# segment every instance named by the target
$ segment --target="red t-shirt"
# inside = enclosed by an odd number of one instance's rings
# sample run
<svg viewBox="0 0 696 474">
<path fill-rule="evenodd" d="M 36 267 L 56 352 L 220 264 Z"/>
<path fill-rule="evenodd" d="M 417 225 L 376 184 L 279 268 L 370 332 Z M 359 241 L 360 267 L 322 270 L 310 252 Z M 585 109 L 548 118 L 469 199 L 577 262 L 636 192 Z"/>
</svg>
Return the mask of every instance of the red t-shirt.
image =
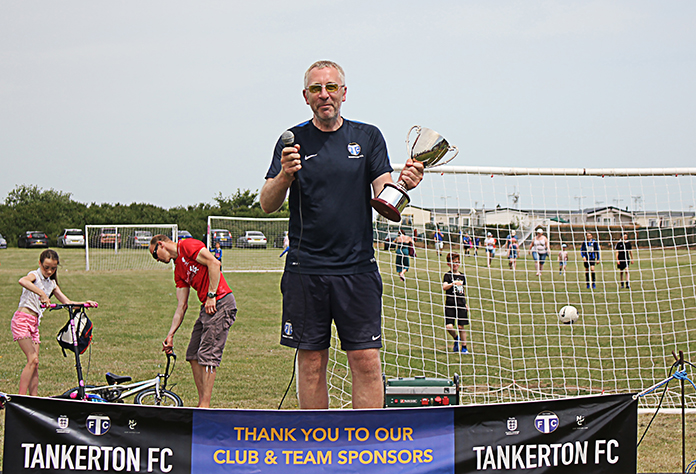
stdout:
<svg viewBox="0 0 696 474">
<path fill-rule="evenodd" d="M 199 253 L 205 246 L 201 241 L 194 239 L 185 239 L 178 242 L 178 256 L 175 260 L 175 283 L 177 288 L 184 288 L 191 287 L 196 290 L 200 301 L 204 304 L 207 299 L 209 284 L 208 267 L 199 263 L 195 260 Z M 221 273 L 220 280 L 217 290 L 217 300 L 232 292 Z"/>
</svg>

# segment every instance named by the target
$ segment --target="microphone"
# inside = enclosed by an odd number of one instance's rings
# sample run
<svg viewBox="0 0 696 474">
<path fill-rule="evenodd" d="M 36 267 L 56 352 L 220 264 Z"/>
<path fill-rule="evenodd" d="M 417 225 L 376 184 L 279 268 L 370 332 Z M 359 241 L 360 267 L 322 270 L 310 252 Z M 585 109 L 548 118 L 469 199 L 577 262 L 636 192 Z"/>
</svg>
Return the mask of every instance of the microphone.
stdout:
<svg viewBox="0 0 696 474">
<path fill-rule="evenodd" d="M 282 143 L 283 141 L 284 147 L 290 147 L 294 146 L 294 134 L 291 130 L 287 130 L 282 133 L 281 138 Z M 294 176 L 297 177 L 297 172 L 295 172 Z"/>
<path fill-rule="evenodd" d="M 281 141 L 282 141 L 285 147 L 289 147 L 293 146 L 294 142 L 294 135 L 292 131 L 288 130 L 284 131 L 281 136 Z"/>
</svg>

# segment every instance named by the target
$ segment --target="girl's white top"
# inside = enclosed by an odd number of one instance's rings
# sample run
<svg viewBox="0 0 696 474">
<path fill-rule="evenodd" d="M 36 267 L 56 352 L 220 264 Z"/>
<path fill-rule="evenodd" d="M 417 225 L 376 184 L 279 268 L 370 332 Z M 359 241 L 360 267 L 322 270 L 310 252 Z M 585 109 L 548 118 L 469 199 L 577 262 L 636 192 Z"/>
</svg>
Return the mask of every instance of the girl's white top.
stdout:
<svg viewBox="0 0 696 474">
<path fill-rule="evenodd" d="M 19 303 L 18 308 L 25 307 L 33 310 L 41 318 L 44 308 L 41 308 L 41 304 L 39 296 L 35 293 L 25 288 L 23 288 Z M 28 273 L 36 276 L 34 283 L 36 286 L 43 290 L 48 297 L 50 297 L 57 285 L 56 281 L 52 279 L 44 277 L 40 268 L 36 270 Z"/>
</svg>

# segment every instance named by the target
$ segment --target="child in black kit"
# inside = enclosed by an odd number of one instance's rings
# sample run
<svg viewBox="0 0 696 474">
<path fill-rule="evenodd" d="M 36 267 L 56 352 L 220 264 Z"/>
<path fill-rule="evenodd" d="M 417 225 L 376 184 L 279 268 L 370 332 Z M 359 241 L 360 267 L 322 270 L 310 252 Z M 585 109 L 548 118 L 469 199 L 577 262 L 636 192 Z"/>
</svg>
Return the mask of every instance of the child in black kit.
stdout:
<svg viewBox="0 0 696 474">
<path fill-rule="evenodd" d="M 460 262 L 460 256 L 456 253 L 449 253 L 447 256 L 447 263 L 451 270 L 443 275 L 443 289 L 445 292 L 445 314 L 446 330 L 454 338 L 453 352 L 460 352 L 463 354 L 472 354 L 467 348 L 465 326 L 469 325 L 468 314 L 469 309 L 466 300 L 466 293 L 465 291 L 466 279 L 465 275 L 459 272 Z M 456 321 L 457 328 L 454 327 Z"/>
</svg>

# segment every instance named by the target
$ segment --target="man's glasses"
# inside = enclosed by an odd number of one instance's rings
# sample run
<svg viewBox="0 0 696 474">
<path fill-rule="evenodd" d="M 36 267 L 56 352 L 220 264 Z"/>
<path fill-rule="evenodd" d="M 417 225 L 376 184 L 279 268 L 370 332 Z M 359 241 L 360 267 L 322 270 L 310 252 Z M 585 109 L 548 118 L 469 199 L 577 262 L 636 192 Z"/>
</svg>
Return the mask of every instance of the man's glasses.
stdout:
<svg viewBox="0 0 696 474">
<path fill-rule="evenodd" d="M 321 92 L 322 88 L 325 88 L 328 93 L 333 93 L 337 92 L 340 88 L 345 86 L 334 83 L 327 83 L 326 85 L 318 84 L 312 84 L 307 87 L 307 90 L 311 93 L 316 94 Z"/>
<path fill-rule="evenodd" d="M 152 252 L 153 259 L 158 260 L 158 250 L 159 246 L 160 245 L 156 244 L 153 251 Z"/>
</svg>

